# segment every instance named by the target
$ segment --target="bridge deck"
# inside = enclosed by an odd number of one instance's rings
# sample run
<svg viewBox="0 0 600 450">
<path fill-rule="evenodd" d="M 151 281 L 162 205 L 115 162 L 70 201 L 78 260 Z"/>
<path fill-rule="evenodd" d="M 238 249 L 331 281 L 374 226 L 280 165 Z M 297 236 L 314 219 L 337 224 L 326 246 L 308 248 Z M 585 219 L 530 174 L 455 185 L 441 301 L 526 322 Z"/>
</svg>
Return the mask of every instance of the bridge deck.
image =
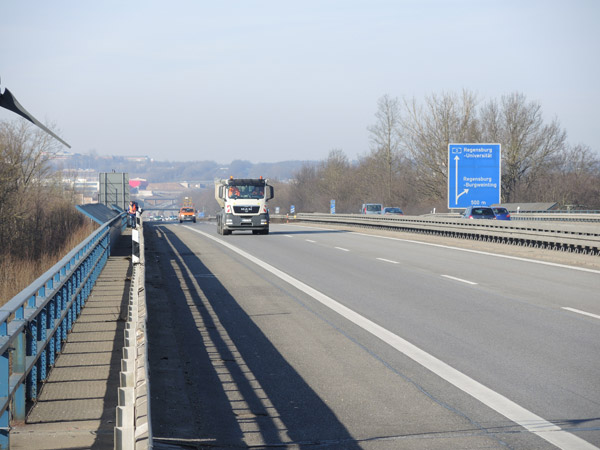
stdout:
<svg viewBox="0 0 600 450">
<path fill-rule="evenodd" d="M 113 251 L 67 341 L 62 352 L 41 391 L 36 405 L 29 413 L 26 424 L 16 426 L 10 431 L 10 449 L 44 450 L 57 449 L 114 449 L 114 431 L 125 322 L 123 316 L 127 310 L 131 269 L 131 230 L 126 230 Z"/>
</svg>

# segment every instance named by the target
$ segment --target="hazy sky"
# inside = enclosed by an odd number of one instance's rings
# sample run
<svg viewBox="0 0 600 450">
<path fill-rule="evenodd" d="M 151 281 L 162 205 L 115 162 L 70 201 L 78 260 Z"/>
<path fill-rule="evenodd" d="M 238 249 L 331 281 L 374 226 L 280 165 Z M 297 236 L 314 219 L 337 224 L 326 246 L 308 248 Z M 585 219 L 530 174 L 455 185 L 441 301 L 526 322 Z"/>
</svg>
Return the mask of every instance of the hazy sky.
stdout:
<svg viewBox="0 0 600 450">
<path fill-rule="evenodd" d="M 105 155 L 146 155 L 159 160 L 213 160 L 226 163 L 238 158 L 262 162 L 325 159 L 331 149 L 342 149 L 351 159 L 369 152 L 368 126 L 374 124 L 377 100 L 383 95 L 422 99 L 431 93 L 474 91 L 482 102 L 516 91 L 541 104 L 546 120 L 558 119 L 572 144 L 585 144 L 600 151 L 600 0 L 531 1 L 525 0 L 382 0 L 164 1 L 32 1 L 4 0 L 0 10 L 0 89 L 8 88 L 39 121 L 57 124 L 60 136 L 72 145 L 72 152 Z M 18 117 L 0 108 L 0 120 Z"/>
</svg>

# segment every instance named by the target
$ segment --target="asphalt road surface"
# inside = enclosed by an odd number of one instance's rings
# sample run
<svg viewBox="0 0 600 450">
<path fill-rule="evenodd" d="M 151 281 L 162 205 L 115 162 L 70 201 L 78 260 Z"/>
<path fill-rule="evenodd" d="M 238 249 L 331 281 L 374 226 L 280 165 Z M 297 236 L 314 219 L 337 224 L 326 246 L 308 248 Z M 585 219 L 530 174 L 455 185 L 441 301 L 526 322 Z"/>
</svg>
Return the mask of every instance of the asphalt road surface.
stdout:
<svg viewBox="0 0 600 450">
<path fill-rule="evenodd" d="M 383 236 L 284 224 L 271 226 L 271 235 L 257 236 L 247 233 L 219 236 L 213 223 L 181 224 L 150 224 L 145 227 L 152 422 L 156 448 L 508 449 L 597 448 L 600 443 L 600 270 L 493 254 L 487 245 L 476 250 L 399 238 L 389 233 Z"/>
</svg>

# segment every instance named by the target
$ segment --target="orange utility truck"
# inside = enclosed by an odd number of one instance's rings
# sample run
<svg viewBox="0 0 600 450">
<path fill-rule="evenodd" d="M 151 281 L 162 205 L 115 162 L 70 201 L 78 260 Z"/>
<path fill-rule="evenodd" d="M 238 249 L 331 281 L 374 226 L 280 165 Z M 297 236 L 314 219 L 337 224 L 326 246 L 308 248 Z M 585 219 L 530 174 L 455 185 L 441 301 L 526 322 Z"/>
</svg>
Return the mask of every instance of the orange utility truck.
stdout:
<svg viewBox="0 0 600 450">
<path fill-rule="evenodd" d="M 196 216 L 196 212 L 191 199 L 189 197 L 185 197 L 182 207 L 180 209 L 178 216 L 179 222 L 181 223 L 184 221 L 193 221 L 195 224 L 197 220 Z"/>
</svg>

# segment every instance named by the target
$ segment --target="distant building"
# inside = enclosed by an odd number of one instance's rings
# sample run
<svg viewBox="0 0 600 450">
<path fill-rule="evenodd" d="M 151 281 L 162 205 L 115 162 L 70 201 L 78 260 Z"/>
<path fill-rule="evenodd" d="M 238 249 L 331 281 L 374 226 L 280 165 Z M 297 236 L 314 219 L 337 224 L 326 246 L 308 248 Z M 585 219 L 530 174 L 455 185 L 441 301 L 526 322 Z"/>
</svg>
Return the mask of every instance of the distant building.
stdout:
<svg viewBox="0 0 600 450">
<path fill-rule="evenodd" d="M 60 151 L 52 152 L 42 152 L 42 154 L 52 160 L 67 160 L 73 158 L 77 154 L 64 150 L 58 150 Z"/>
<path fill-rule="evenodd" d="M 148 185 L 148 181 L 145 179 L 139 178 L 129 179 L 129 184 L 131 188 L 135 188 L 139 190 L 144 190 L 146 189 Z"/>
<path fill-rule="evenodd" d="M 150 160 L 151 159 L 146 156 L 124 156 L 123 159 L 127 161 L 134 162 L 149 162 Z"/>
</svg>

